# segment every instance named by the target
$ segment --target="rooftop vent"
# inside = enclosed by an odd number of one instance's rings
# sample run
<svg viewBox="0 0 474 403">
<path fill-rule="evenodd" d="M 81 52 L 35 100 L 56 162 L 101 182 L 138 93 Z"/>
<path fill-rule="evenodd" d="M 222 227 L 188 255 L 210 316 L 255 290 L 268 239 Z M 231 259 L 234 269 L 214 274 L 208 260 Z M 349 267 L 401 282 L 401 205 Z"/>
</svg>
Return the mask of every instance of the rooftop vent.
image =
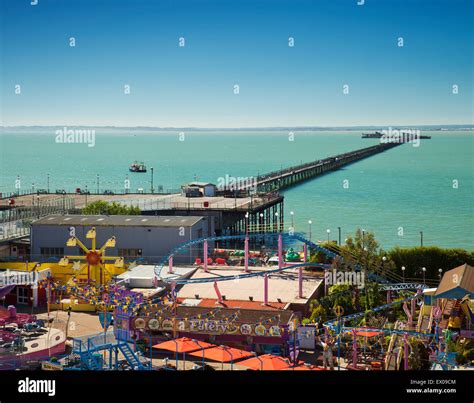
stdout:
<svg viewBox="0 0 474 403">
<path fill-rule="evenodd" d="M 249 296 L 249 300 L 252 301 L 253 301 L 253 296 Z"/>
</svg>

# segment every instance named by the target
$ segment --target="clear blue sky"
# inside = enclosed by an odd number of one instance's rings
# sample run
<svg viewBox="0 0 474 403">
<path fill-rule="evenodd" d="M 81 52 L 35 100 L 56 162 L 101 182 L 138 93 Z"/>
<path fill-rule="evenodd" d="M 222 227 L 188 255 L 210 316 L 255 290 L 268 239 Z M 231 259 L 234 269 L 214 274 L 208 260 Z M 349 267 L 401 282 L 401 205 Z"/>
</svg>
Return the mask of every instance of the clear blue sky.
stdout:
<svg viewBox="0 0 474 403">
<path fill-rule="evenodd" d="M 449 0 L 366 0 L 366 5 L 358 6 L 356 0 L 254 0 L 250 1 L 222 0 L 40 0 L 37 6 L 30 5 L 30 0 L 0 0 L 2 7 L 1 93 L 4 125 L 85 125 L 211 127 L 388 125 L 393 124 L 465 124 L 473 122 L 473 1 Z M 127 84 L 131 86 L 131 95 L 125 95 L 122 88 Z M 343 95 L 343 84 L 350 85 L 350 95 Z M 15 84 L 21 84 L 22 95 L 15 95 Z M 178 37 L 185 37 L 185 48 L 178 46 Z M 397 47 L 397 37 L 404 37 L 404 47 Z M 459 85 L 459 94 L 452 95 L 452 84 Z M 240 95 L 233 94 L 234 83 L 240 85 Z M 76 47 L 69 47 L 69 37 L 75 37 Z M 287 46 L 290 35 L 295 41 L 295 47 Z"/>
</svg>

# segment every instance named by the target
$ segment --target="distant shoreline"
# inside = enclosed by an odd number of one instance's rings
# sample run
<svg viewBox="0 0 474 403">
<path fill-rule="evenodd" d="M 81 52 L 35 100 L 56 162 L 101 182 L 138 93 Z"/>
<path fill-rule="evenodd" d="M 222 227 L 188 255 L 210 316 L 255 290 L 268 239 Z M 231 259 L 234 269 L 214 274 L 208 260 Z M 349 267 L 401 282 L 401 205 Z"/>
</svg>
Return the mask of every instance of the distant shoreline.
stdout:
<svg viewBox="0 0 474 403">
<path fill-rule="evenodd" d="M 267 127 L 219 128 L 181 127 L 162 127 L 140 126 L 115 126 L 71 125 L 35 126 L 0 126 L 0 132 L 9 131 L 19 132 L 26 131 L 46 131 L 44 130 L 53 131 L 66 127 L 69 129 L 80 129 L 111 130 L 124 131 L 165 132 L 174 132 L 178 131 L 195 132 L 214 132 L 218 131 L 225 132 L 248 132 L 257 131 L 270 132 L 293 131 L 297 132 L 320 131 L 371 131 L 382 130 L 390 128 L 395 129 L 416 129 L 433 132 L 456 131 L 470 131 L 474 130 L 474 124 L 468 124 L 464 125 L 401 125 L 369 126 L 323 127 L 318 126 L 306 127 L 302 126 L 296 127 Z"/>
</svg>

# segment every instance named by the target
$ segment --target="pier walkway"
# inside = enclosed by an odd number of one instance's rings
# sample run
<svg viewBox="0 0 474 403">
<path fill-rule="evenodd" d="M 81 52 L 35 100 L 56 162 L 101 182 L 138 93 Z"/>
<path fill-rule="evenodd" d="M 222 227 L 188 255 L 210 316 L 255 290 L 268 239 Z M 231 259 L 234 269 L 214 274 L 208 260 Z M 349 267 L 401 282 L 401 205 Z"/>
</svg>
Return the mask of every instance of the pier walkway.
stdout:
<svg viewBox="0 0 474 403">
<path fill-rule="evenodd" d="M 282 170 L 276 171 L 263 175 L 257 176 L 257 185 L 260 190 L 270 190 L 286 188 L 305 181 L 355 162 L 392 148 L 404 143 L 384 143 L 338 155 L 287 168 Z"/>
</svg>

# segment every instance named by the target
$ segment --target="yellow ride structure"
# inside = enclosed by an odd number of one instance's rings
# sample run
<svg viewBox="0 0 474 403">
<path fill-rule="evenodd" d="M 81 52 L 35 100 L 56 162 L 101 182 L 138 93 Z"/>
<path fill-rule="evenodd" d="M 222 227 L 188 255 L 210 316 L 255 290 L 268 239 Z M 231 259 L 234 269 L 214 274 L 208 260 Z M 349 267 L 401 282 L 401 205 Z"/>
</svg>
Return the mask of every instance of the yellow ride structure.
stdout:
<svg viewBox="0 0 474 403">
<path fill-rule="evenodd" d="M 71 236 L 67 242 L 67 247 L 74 247 L 78 246 L 84 253 L 84 255 L 71 255 L 63 257 L 59 262 L 59 266 L 69 266 L 71 261 L 77 261 L 73 266 L 74 274 L 67 282 L 68 285 L 89 284 L 93 284 L 98 286 L 103 285 L 108 283 L 115 273 L 109 270 L 107 262 L 114 262 L 113 265 L 116 268 L 124 268 L 124 261 L 122 257 L 114 256 L 106 256 L 106 248 L 115 248 L 116 242 L 115 236 L 110 238 L 98 249 L 96 245 L 96 228 L 92 227 L 86 234 L 86 238 L 91 240 L 91 248 L 86 247 L 77 237 Z"/>
</svg>

